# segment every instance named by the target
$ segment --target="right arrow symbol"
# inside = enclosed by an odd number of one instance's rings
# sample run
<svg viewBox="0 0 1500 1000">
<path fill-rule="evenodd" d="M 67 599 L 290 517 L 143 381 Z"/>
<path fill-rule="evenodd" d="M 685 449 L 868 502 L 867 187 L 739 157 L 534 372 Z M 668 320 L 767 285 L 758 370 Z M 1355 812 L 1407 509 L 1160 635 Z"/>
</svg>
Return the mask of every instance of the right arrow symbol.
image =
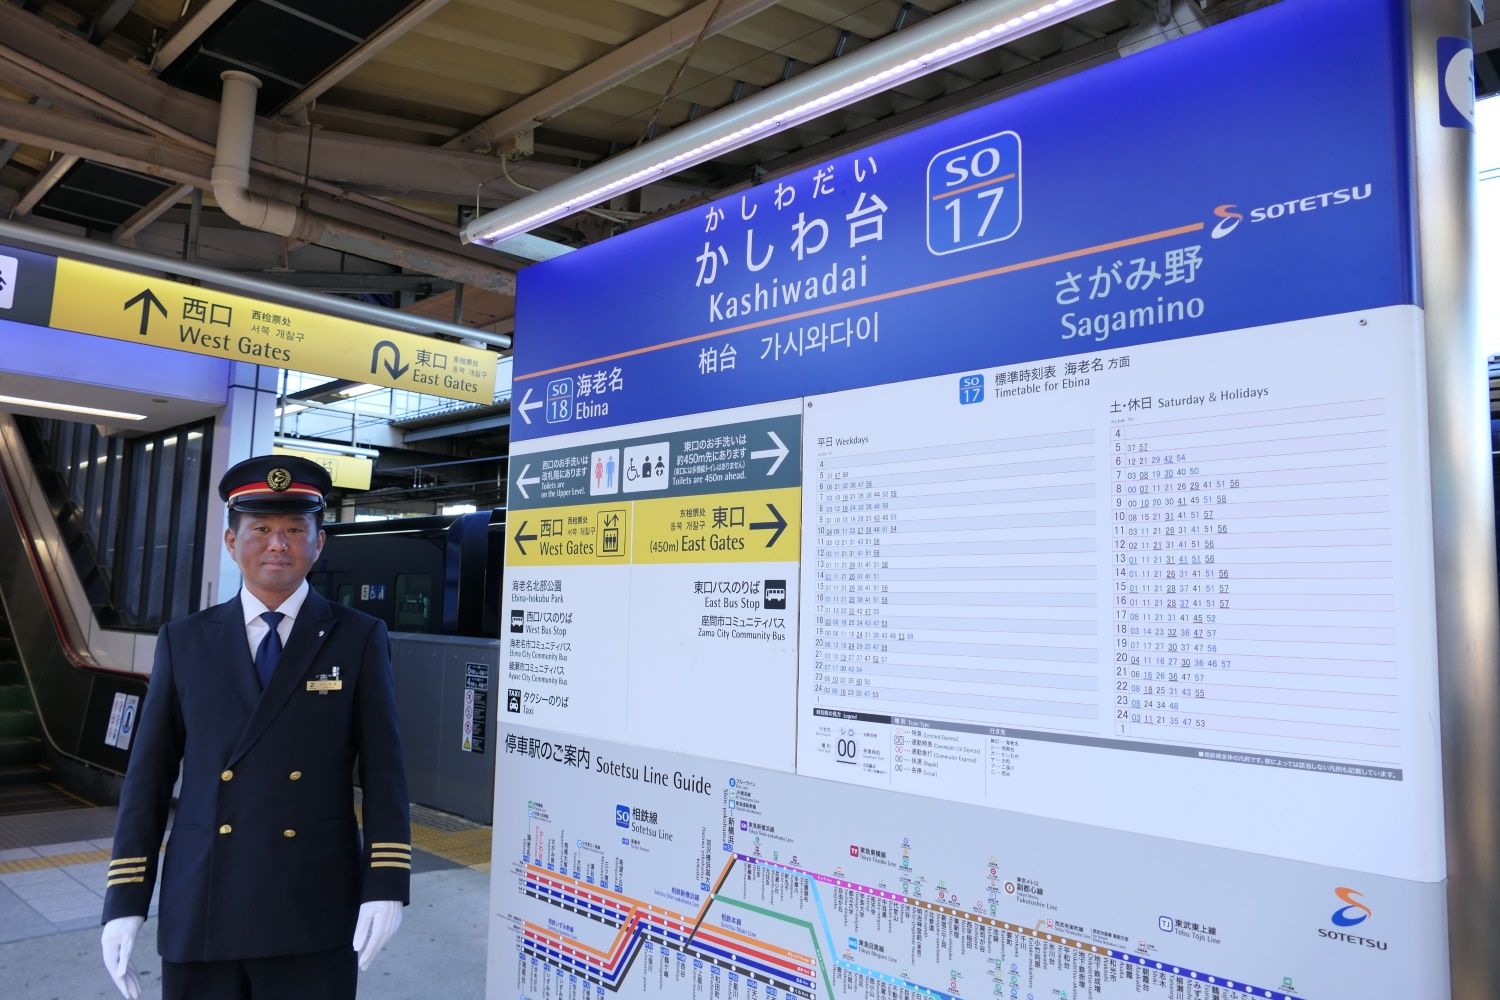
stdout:
<svg viewBox="0 0 1500 1000">
<path fill-rule="evenodd" d="M 774 460 L 766 472 L 766 476 L 773 476 L 789 453 L 789 450 L 779 437 L 774 431 L 767 431 L 769 436 L 775 447 L 771 449 L 761 450 L 751 452 L 751 459 L 773 458 Z"/>
<path fill-rule="evenodd" d="M 523 520 L 514 538 L 518 548 L 523 556 L 528 554 L 523 543 L 530 541 L 536 541 L 538 536 L 535 534 L 524 534 L 528 521 Z"/>
<path fill-rule="evenodd" d="M 526 488 L 527 486 L 536 485 L 541 481 L 539 477 L 526 477 L 529 470 L 529 463 L 524 465 L 517 479 L 516 485 L 522 494 L 523 498 L 529 499 L 529 494 Z"/>
<path fill-rule="evenodd" d="M 770 514 L 774 519 L 774 521 L 753 523 L 748 526 L 751 530 L 774 530 L 765 547 L 769 548 L 773 546 L 788 525 L 788 523 L 773 504 L 767 503 L 766 505 Z"/>
<path fill-rule="evenodd" d="M 160 312 L 163 317 L 167 317 L 168 313 L 161 299 L 148 287 L 124 303 L 122 310 L 127 311 L 138 305 L 141 307 L 140 323 L 138 332 L 140 336 L 146 336 L 148 331 L 151 313 L 153 308 Z"/>
</svg>

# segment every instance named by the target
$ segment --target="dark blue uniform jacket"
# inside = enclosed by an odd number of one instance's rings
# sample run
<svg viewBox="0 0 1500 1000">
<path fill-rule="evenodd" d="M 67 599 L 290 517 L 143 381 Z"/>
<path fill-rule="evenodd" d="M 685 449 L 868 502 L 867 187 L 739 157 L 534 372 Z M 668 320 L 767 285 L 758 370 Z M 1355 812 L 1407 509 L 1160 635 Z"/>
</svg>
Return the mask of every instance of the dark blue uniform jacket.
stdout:
<svg viewBox="0 0 1500 1000">
<path fill-rule="evenodd" d="M 250 656 L 240 599 L 236 598 L 163 627 L 120 803 L 103 917 L 145 915 L 160 868 L 159 952 L 174 962 L 230 960 L 305 953 L 350 945 L 361 901 L 409 899 L 411 841 L 406 788 L 385 624 L 309 592 L 296 619 L 275 673 L 262 693 Z M 179 762 L 183 773 L 178 806 L 166 850 L 160 850 Z M 356 765 L 363 794 L 363 839 L 356 823 L 351 781 Z"/>
</svg>

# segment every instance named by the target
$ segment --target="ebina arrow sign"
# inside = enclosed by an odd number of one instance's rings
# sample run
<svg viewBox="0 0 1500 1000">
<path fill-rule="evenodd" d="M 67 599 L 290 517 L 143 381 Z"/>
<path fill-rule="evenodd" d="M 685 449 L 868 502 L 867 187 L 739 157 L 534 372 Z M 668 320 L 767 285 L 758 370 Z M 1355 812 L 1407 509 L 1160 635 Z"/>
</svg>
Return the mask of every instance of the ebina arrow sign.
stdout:
<svg viewBox="0 0 1500 1000">
<path fill-rule="evenodd" d="M 148 334 L 151 311 L 154 307 L 166 319 L 168 313 L 161 299 L 148 287 L 124 303 L 121 310 L 128 311 L 139 304 L 141 309 L 139 335 L 144 337 Z"/>
</svg>

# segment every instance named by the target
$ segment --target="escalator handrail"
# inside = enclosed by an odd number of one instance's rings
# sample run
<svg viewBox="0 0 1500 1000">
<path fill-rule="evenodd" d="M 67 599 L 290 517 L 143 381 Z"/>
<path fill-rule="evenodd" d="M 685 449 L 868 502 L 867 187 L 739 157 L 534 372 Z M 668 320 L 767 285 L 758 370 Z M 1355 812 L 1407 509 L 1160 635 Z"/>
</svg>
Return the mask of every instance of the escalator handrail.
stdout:
<svg viewBox="0 0 1500 1000">
<path fill-rule="evenodd" d="M 74 642 L 72 630 L 67 627 L 59 610 L 57 599 L 36 550 L 34 533 L 30 530 L 31 524 L 18 502 L 15 484 L 4 463 L 0 461 L 0 477 L 11 513 L 21 530 L 21 547 L 25 552 L 62 649 L 70 664 L 76 669 L 146 680 L 142 675 L 102 664 L 89 652 L 79 650 Z"/>
</svg>

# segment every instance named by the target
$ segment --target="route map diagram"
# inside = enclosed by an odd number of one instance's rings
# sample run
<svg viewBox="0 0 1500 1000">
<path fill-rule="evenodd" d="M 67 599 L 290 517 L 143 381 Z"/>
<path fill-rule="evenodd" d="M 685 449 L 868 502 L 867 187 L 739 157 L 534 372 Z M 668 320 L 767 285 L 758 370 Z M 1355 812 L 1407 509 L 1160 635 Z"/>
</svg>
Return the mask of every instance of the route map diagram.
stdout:
<svg viewBox="0 0 1500 1000">
<path fill-rule="evenodd" d="M 1442 888 L 964 805 L 936 811 L 929 800 L 634 747 L 518 729 L 507 734 L 498 777 L 515 805 L 496 817 L 489 994 L 531 1000 L 636 997 L 730 1000 L 889 1000 L 980 997 L 1019 1000 L 1112 1000 L 1129 995 L 1195 1000 L 1255 997 L 1286 1000 L 1385 995 L 1392 982 L 1414 981 L 1423 956 L 1441 948 Z M 1351 892 L 1369 911 L 1350 932 L 1332 918 Z"/>
</svg>

